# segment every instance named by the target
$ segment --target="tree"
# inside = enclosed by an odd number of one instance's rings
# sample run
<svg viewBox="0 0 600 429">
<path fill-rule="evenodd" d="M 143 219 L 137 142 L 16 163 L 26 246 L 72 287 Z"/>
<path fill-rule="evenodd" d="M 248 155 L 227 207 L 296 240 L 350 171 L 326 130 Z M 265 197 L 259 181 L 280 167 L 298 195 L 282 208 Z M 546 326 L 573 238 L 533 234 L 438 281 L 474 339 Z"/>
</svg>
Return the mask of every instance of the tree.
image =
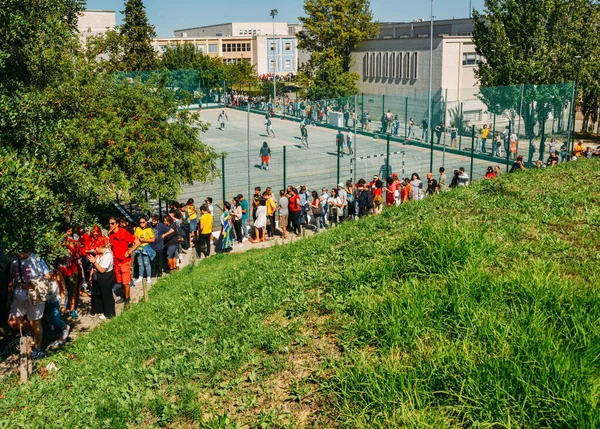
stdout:
<svg viewBox="0 0 600 429">
<path fill-rule="evenodd" d="M 536 135 L 536 125 L 542 138 L 539 158 L 543 157 L 545 123 L 551 112 L 557 112 L 564 108 L 564 101 L 571 98 L 572 85 L 548 87 L 539 86 L 574 81 L 577 73 L 577 61 L 573 58 L 577 55 L 583 56 L 582 83 L 581 88 L 586 88 L 583 77 L 598 74 L 597 52 L 600 45 L 600 37 L 596 27 L 599 22 L 597 8 L 588 0 L 485 0 L 485 13 L 473 12 L 474 30 L 474 39 L 476 50 L 485 60 L 480 63 L 476 73 L 482 87 L 481 97 L 491 111 L 508 111 L 513 118 L 520 107 L 520 88 L 498 88 L 494 90 L 488 87 L 496 87 L 525 84 L 523 91 L 523 116 L 527 136 L 531 143 Z"/>
<path fill-rule="evenodd" d="M 123 23 L 120 27 L 120 32 L 124 39 L 124 52 L 122 62 L 122 69 L 130 71 L 153 70 L 157 67 L 156 53 L 152 45 L 152 39 L 156 37 L 155 28 L 149 24 L 144 5 L 142 0 L 126 0 L 124 12 L 123 10 L 124 18 Z"/>
<path fill-rule="evenodd" d="M 145 81 L 138 79 L 131 80 L 103 72 L 102 65 L 89 61 L 79 53 L 75 19 L 81 7 L 71 0 L 39 0 L 33 9 L 26 0 L 12 0 L 0 12 L 0 29 L 10 29 L 9 22 L 21 22 L 25 28 L 12 31 L 10 37 L 0 37 L 0 142 L 0 237 L 10 251 L 33 249 L 45 256 L 59 252 L 63 223 L 87 225 L 94 221 L 97 208 L 105 206 L 116 198 L 144 200 L 145 196 L 175 198 L 184 184 L 196 180 L 210 180 L 217 175 L 215 151 L 198 141 L 198 133 L 206 128 L 195 113 L 177 110 L 178 100 L 164 73 L 155 73 Z"/>
<path fill-rule="evenodd" d="M 358 47 L 363 40 L 375 37 L 379 31 L 379 24 L 374 22 L 369 0 L 306 0 L 304 4 L 305 17 L 299 17 L 300 22 L 304 25 L 304 31 L 298 34 L 299 41 L 298 48 L 306 50 L 311 53 L 311 60 L 302 66 L 303 79 L 310 82 L 308 92 L 311 97 L 337 97 L 355 94 L 358 90 L 355 84 L 359 76 L 355 73 L 350 73 L 351 57 L 352 51 Z"/>
</svg>

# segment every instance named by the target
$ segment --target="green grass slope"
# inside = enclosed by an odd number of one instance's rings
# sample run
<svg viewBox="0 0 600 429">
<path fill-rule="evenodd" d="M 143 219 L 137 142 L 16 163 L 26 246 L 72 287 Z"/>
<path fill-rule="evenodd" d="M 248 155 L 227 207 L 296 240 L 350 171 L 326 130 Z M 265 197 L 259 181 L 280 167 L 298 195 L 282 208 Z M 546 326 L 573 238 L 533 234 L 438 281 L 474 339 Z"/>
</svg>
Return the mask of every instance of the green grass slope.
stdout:
<svg viewBox="0 0 600 429">
<path fill-rule="evenodd" d="M 592 160 L 510 175 L 397 208 L 290 245 L 214 257 L 158 283 L 151 291 L 151 302 L 138 305 L 50 358 L 60 370 L 36 375 L 27 386 L 20 385 L 12 378 L 0 385 L 0 427 L 205 427 L 209 428 L 244 427 L 440 427 L 599 427 L 600 358 L 600 163 Z"/>
</svg>

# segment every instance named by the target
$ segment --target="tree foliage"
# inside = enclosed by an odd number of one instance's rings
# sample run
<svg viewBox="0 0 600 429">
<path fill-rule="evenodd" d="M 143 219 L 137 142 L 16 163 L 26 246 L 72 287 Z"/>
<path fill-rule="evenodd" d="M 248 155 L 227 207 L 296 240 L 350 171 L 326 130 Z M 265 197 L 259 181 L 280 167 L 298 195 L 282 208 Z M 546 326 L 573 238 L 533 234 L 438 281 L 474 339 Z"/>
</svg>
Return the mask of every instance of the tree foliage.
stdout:
<svg viewBox="0 0 600 429">
<path fill-rule="evenodd" d="M 27 7 L 26 0 L 12 0 L 1 9 L 2 30 L 16 27 L 3 24 L 20 22 L 27 27 L 0 39 L 0 58 L 4 59 L 0 76 L 0 236 L 11 251 L 34 247 L 40 254 L 51 254 L 57 250 L 63 224 L 67 222 L 86 225 L 93 221 L 96 208 L 107 204 L 117 198 L 144 200 L 146 196 L 174 198 L 180 191 L 183 183 L 195 180 L 209 180 L 216 175 L 215 151 L 199 142 L 198 133 L 205 128 L 196 114 L 176 110 L 180 103 L 163 74 L 155 74 L 148 81 L 123 79 L 103 71 L 101 66 L 79 54 L 74 20 L 81 8 L 77 2 L 66 0 L 39 0 L 36 8 Z"/>
<path fill-rule="evenodd" d="M 574 56 L 582 56 L 580 95 L 596 90 L 596 85 L 587 85 L 598 80 L 600 37 L 597 27 L 600 23 L 598 7 L 590 0 L 486 0 L 484 13 L 474 11 L 474 40 L 477 52 L 486 59 L 478 65 L 477 76 L 483 87 L 504 86 L 526 84 L 524 91 L 524 103 L 531 114 L 524 114 L 529 139 L 533 139 L 536 124 L 542 125 L 551 112 L 556 112 L 563 108 L 561 101 L 570 98 L 571 86 L 557 86 L 553 89 L 546 87 L 541 93 L 534 85 L 544 85 L 571 82 L 576 79 L 578 63 Z M 504 110 L 520 108 L 520 90 L 503 90 L 482 90 L 483 99 L 493 112 L 499 105 Z M 584 100 L 598 98 L 583 96 Z"/>
<path fill-rule="evenodd" d="M 156 37 L 155 28 L 149 24 L 144 5 L 142 0 L 127 0 L 125 3 L 125 8 L 122 12 L 124 16 L 123 23 L 120 27 L 120 33 L 124 39 L 124 51 L 122 61 L 122 69 L 130 71 L 153 70 L 156 68 L 156 53 L 152 45 L 152 39 Z"/>
<path fill-rule="evenodd" d="M 351 53 L 363 40 L 375 37 L 379 30 L 379 24 L 374 22 L 369 0 L 306 0 L 304 4 L 305 17 L 299 17 L 300 22 L 304 25 L 304 31 L 298 34 L 298 48 L 303 49 L 311 53 L 311 58 L 308 63 L 303 65 L 302 71 L 303 75 L 300 79 L 308 82 L 308 97 L 336 97 L 354 94 L 358 91 L 356 84 L 359 77 L 357 73 L 350 73 Z"/>
</svg>

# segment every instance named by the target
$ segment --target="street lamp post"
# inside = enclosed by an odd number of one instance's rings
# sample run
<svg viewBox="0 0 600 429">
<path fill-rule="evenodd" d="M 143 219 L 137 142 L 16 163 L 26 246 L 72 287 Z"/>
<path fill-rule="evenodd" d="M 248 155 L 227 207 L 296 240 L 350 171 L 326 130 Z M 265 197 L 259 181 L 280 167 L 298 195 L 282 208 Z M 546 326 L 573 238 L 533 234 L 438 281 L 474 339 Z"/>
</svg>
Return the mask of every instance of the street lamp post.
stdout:
<svg viewBox="0 0 600 429">
<path fill-rule="evenodd" d="M 273 110 L 275 114 L 276 112 L 276 66 L 275 51 L 276 53 L 275 46 L 275 17 L 278 13 L 278 9 L 273 9 L 270 11 L 270 15 L 273 19 L 273 43 L 272 47 L 273 55 L 273 77 L 274 89 L 273 106 Z"/>
<path fill-rule="evenodd" d="M 575 83 L 573 90 L 571 104 L 571 123 L 569 129 L 569 134 L 568 145 L 571 153 L 573 152 L 575 129 L 576 110 L 576 106 L 575 102 L 580 75 L 581 67 L 581 56 L 575 56 L 574 58 L 578 60 L 577 67 L 577 75 Z"/>
<path fill-rule="evenodd" d="M 434 20 L 433 11 L 433 0 L 431 0 L 431 5 L 430 28 L 430 45 L 429 68 L 429 73 L 428 96 L 428 122 L 427 126 L 432 130 L 432 136 L 433 138 L 432 117 L 432 88 L 433 52 L 433 18 Z"/>
</svg>

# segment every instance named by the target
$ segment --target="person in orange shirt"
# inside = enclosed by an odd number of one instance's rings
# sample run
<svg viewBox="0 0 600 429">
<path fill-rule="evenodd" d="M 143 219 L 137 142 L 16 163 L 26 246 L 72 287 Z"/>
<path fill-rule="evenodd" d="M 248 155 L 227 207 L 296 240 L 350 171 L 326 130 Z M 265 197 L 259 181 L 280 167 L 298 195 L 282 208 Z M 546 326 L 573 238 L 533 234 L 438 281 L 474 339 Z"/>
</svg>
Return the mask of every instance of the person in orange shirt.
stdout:
<svg viewBox="0 0 600 429">
<path fill-rule="evenodd" d="M 580 140 L 575 144 L 573 154 L 578 160 L 580 158 L 585 150 L 585 147 L 582 140 Z"/>
<path fill-rule="evenodd" d="M 409 201 L 409 199 L 412 199 L 412 187 L 409 178 L 405 178 L 403 182 L 401 182 L 400 193 L 400 197 L 401 203 L 405 203 Z"/>
</svg>

